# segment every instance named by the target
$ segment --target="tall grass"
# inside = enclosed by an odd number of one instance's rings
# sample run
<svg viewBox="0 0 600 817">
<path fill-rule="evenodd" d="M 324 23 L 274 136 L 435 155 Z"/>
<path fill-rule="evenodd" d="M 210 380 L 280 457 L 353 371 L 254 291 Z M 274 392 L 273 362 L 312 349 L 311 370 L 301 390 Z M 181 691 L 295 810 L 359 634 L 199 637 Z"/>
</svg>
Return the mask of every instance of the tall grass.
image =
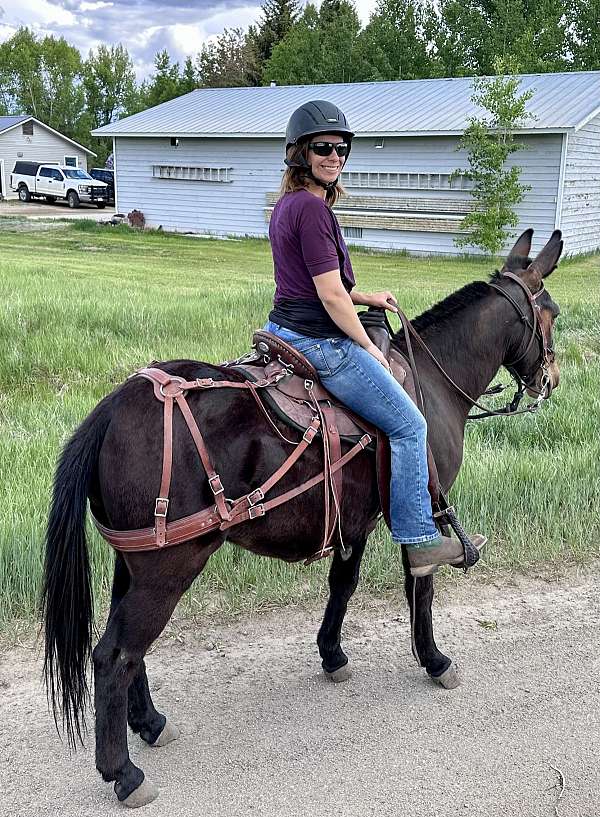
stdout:
<svg viewBox="0 0 600 817">
<path fill-rule="evenodd" d="M 60 447 L 97 401 L 136 368 L 153 359 L 194 358 L 217 362 L 247 351 L 252 330 L 265 322 L 273 291 L 269 245 L 263 240 L 221 242 L 152 232 L 141 234 L 82 221 L 45 231 L 22 232 L 13 221 L 0 221 L 0 539 L 0 622 L 35 615 L 43 560 L 43 534 L 54 467 Z M 464 465 L 452 495 L 467 526 L 490 533 L 489 570 L 559 561 L 583 561 L 598 554 L 600 491 L 597 468 L 600 457 L 600 284 L 598 256 L 578 260 L 563 262 L 547 284 L 563 310 L 555 336 L 562 370 L 562 385 L 539 415 L 469 424 Z M 225 546 L 213 558 L 187 599 L 190 609 L 201 607 L 217 596 L 222 607 L 234 609 L 313 596 L 323 588 L 326 563 L 300 569 Z M 408 314 L 416 314 L 468 281 L 485 277 L 492 271 L 488 262 L 354 252 L 354 264 L 361 290 L 394 289 Z M 382 528 L 372 538 L 363 572 L 363 585 L 377 591 L 400 584 L 399 555 Z M 96 591 L 101 599 L 109 586 L 112 562 L 111 549 L 91 531 L 90 536 Z"/>
</svg>

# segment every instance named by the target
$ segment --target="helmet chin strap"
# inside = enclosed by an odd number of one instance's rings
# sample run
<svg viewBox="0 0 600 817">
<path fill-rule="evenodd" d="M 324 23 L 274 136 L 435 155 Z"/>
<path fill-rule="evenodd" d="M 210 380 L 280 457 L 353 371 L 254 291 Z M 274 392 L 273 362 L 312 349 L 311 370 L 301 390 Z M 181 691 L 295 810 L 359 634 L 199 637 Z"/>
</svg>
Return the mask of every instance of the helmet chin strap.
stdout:
<svg viewBox="0 0 600 817">
<path fill-rule="evenodd" d="M 331 192 L 335 187 L 339 179 L 339 175 L 333 182 L 326 183 L 314 176 L 310 165 L 303 156 L 300 161 L 296 162 L 291 161 L 286 158 L 283 162 L 289 167 L 298 167 L 304 169 L 308 178 L 316 184 L 324 189 L 328 192 Z"/>
</svg>

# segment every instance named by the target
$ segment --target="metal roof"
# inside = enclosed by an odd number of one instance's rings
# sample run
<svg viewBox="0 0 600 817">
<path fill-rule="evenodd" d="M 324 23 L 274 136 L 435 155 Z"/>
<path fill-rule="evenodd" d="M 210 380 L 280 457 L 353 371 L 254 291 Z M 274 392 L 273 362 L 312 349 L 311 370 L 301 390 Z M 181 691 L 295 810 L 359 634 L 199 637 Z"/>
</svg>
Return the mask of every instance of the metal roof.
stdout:
<svg viewBox="0 0 600 817">
<path fill-rule="evenodd" d="M 200 89 L 93 131 L 95 136 L 167 136 L 282 137 L 291 111 L 309 99 L 329 99 L 343 109 L 358 136 L 383 135 L 396 136 L 461 134 L 471 118 L 483 112 L 471 103 L 473 77 L 401 81 L 290 86 Z M 580 128 L 600 110 L 600 71 L 521 75 L 519 92 L 530 90 L 535 94 L 527 104 L 529 117 L 520 130 L 524 132 L 558 132 Z"/>
<path fill-rule="evenodd" d="M 27 120 L 32 117 L 25 115 L 15 115 L 11 116 L 0 116 L 0 133 L 1 133 L 19 123 Z"/>
</svg>

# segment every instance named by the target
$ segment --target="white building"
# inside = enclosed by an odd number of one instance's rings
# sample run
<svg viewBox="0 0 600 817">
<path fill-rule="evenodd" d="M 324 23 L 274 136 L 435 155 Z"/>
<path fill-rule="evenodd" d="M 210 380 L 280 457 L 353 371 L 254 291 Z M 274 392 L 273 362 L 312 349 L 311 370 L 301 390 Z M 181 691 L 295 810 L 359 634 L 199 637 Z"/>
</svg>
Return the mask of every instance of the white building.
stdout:
<svg viewBox="0 0 600 817">
<path fill-rule="evenodd" d="M 26 115 L 0 116 L 0 198 L 16 198 L 18 194 L 10 189 L 10 175 L 17 160 L 24 160 L 80 167 L 87 171 L 88 157 L 96 157 L 95 153 L 56 131 L 32 116 Z"/>
<path fill-rule="evenodd" d="M 142 210 L 149 225 L 171 230 L 228 235 L 265 236 L 283 170 L 284 136 L 287 120 L 294 108 L 311 99 L 329 99 L 343 110 L 356 134 L 343 182 L 350 195 L 337 204 L 336 213 L 345 234 L 353 243 L 367 247 L 404 249 L 418 253 L 458 253 L 453 240 L 466 211 L 472 206 L 468 182 L 464 177 L 450 178 L 453 171 L 467 166 L 466 155 L 457 146 L 470 117 L 483 113 L 472 105 L 472 78 L 443 79 L 309 86 L 201 89 L 94 131 L 92 135 L 113 137 L 118 211 Z M 527 149 L 514 153 L 511 161 L 522 167 L 522 182 L 531 188 L 518 208 L 520 222 L 515 232 L 533 226 L 537 242 L 544 242 L 555 228 L 562 228 L 570 255 L 600 248 L 600 71 L 521 76 L 520 92 L 531 90 L 534 94 L 527 104 L 528 118 L 519 134 Z"/>
</svg>

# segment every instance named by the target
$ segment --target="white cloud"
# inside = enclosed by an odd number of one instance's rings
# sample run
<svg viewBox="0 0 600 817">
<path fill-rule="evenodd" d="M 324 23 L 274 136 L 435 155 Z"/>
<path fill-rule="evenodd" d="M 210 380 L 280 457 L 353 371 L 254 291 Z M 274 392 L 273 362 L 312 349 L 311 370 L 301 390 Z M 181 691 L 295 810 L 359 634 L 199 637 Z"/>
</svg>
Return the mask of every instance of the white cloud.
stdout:
<svg viewBox="0 0 600 817">
<path fill-rule="evenodd" d="M 50 2 L 46 0 L 3 0 L 4 19 L 15 26 L 26 25 L 35 29 L 53 26 L 69 26 L 76 25 L 77 21 L 76 15 L 59 4 Z"/>
<path fill-rule="evenodd" d="M 104 0 L 98 0 L 95 2 L 88 2 L 85 0 L 79 6 L 78 10 L 82 12 L 93 11 L 100 9 L 114 6 L 114 2 L 104 2 Z"/>
</svg>

